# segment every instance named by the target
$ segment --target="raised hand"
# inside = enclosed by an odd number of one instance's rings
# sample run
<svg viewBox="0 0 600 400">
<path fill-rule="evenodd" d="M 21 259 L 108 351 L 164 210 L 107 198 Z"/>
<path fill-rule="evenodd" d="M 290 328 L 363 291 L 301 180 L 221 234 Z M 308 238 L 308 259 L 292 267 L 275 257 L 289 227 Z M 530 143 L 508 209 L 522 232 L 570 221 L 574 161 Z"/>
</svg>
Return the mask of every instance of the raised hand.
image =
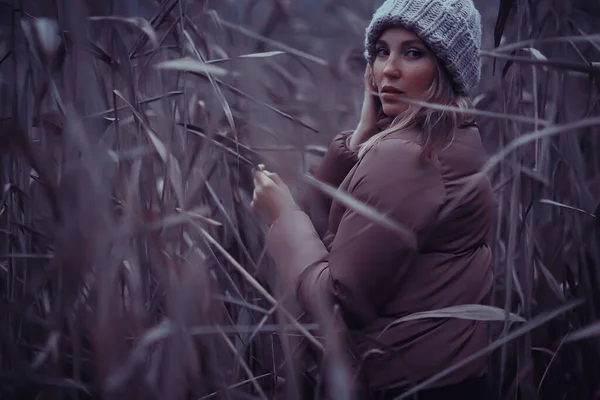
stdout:
<svg viewBox="0 0 600 400">
<path fill-rule="evenodd" d="M 293 198 L 289 188 L 277 174 L 268 171 L 261 165 L 259 170 L 253 171 L 253 175 L 255 188 L 251 205 L 252 210 L 270 225 L 278 219 L 283 213 L 299 209 Z"/>
<path fill-rule="evenodd" d="M 357 150 L 359 145 L 363 143 L 377 132 L 376 124 L 380 117 L 382 112 L 381 102 L 378 96 L 378 90 L 374 81 L 371 65 L 369 63 L 365 69 L 364 80 L 364 84 L 365 88 L 360 120 L 348 143 L 351 150 Z"/>
</svg>

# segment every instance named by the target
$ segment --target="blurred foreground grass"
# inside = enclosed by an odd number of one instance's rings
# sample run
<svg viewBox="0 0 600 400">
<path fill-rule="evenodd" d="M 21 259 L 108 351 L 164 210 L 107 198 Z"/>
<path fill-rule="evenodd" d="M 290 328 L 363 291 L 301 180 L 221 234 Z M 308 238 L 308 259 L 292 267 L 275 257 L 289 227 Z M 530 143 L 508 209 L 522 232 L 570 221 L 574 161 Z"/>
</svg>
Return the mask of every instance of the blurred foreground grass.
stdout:
<svg viewBox="0 0 600 400">
<path fill-rule="evenodd" d="M 0 164 L 2 180 L 0 215 L 0 399 L 184 399 L 299 398 L 301 390 L 308 397 L 321 378 L 321 367 L 304 353 L 316 329 L 277 289 L 262 243 L 264 228 L 248 209 L 253 190 L 250 170 L 260 162 L 279 172 L 300 196 L 307 183 L 297 178 L 315 166 L 332 136 L 356 124 L 362 94 L 362 35 L 377 2 L 317 0 L 304 3 L 279 0 L 235 1 L 131 0 L 125 1 L 7 0 L 0 2 Z M 499 3 L 478 1 L 486 26 L 483 80 L 473 95 L 485 144 L 492 156 L 487 167 L 498 197 L 498 216 L 493 240 L 496 305 L 507 312 L 489 349 L 493 385 L 499 398 L 599 399 L 600 226 L 597 217 L 600 186 L 599 90 L 600 30 L 600 5 L 586 0 L 503 0 Z M 508 311 L 524 317 L 525 323 L 508 323 Z"/>
</svg>

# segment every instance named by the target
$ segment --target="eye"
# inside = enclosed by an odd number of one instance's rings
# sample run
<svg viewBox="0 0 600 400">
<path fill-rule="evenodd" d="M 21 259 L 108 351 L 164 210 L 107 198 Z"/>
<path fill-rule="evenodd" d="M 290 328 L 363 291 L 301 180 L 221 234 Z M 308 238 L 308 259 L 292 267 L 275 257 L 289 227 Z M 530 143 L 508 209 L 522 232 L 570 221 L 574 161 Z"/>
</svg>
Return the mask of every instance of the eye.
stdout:
<svg viewBox="0 0 600 400">
<path fill-rule="evenodd" d="M 424 52 L 418 49 L 411 49 L 405 54 L 410 58 L 419 58 L 423 56 L 424 54 Z"/>
<path fill-rule="evenodd" d="M 376 48 L 376 55 L 379 57 L 383 57 L 389 55 L 389 51 L 384 47 L 380 47 Z"/>
</svg>

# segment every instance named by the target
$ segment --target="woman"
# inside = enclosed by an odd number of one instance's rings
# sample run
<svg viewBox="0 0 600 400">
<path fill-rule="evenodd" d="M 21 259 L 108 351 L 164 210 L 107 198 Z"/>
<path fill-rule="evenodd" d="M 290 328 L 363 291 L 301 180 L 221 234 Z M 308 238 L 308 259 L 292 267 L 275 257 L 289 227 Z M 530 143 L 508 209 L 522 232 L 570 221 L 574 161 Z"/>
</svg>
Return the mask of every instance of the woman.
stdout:
<svg viewBox="0 0 600 400">
<path fill-rule="evenodd" d="M 415 319 L 392 324 L 397 319 L 411 314 L 464 304 L 488 304 L 491 296 L 492 276 L 490 249 L 486 243 L 494 216 L 494 197 L 489 181 L 480 175 L 485 153 L 477 127 L 467 114 L 456 109 L 469 109 L 468 92 L 480 79 L 481 19 L 471 0 L 387 0 L 375 13 L 366 33 L 365 52 L 368 64 L 365 74 L 365 91 L 361 117 L 356 129 L 336 136 L 315 175 L 317 179 L 335 187 L 399 224 L 401 229 L 375 221 L 360 209 L 316 192 L 303 209 L 296 205 L 287 187 L 275 173 L 255 170 L 255 189 L 252 208 L 270 224 L 266 245 L 281 277 L 296 294 L 301 307 L 316 318 L 323 317 L 322 304 L 330 311 L 336 304 L 351 337 L 350 345 L 373 398 L 393 398 L 480 350 L 487 345 L 487 327 L 483 322 L 453 318 Z M 419 394 L 419 398 L 482 398 L 487 360 L 478 358 L 435 381 Z M 327 234 L 321 239 L 317 233 L 320 212 L 327 217 Z M 414 101 L 453 106 L 454 110 L 426 108 Z"/>
</svg>

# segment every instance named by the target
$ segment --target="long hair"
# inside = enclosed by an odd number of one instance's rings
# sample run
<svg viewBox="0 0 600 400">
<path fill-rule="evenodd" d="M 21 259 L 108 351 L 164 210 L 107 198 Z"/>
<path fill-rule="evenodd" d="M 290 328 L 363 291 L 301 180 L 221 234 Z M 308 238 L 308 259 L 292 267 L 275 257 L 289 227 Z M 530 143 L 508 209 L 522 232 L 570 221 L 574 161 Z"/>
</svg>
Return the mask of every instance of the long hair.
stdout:
<svg viewBox="0 0 600 400">
<path fill-rule="evenodd" d="M 448 106 L 460 109 L 460 111 L 450 110 L 440 110 L 415 104 L 408 104 L 408 108 L 397 116 L 388 127 L 365 141 L 359 148 L 358 157 L 362 158 L 367 151 L 375 146 L 384 138 L 415 128 L 419 129 L 422 148 L 421 156 L 423 160 L 436 162 L 438 153 L 452 141 L 456 130 L 462 126 L 474 123 L 474 117 L 467 111 L 472 108 L 472 101 L 466 96 L 458 95 L 446 70 L 437 61 L 435 75 L 432 83 L 424 95 L 423 102 L 444 106 Z"/>
</svg>

